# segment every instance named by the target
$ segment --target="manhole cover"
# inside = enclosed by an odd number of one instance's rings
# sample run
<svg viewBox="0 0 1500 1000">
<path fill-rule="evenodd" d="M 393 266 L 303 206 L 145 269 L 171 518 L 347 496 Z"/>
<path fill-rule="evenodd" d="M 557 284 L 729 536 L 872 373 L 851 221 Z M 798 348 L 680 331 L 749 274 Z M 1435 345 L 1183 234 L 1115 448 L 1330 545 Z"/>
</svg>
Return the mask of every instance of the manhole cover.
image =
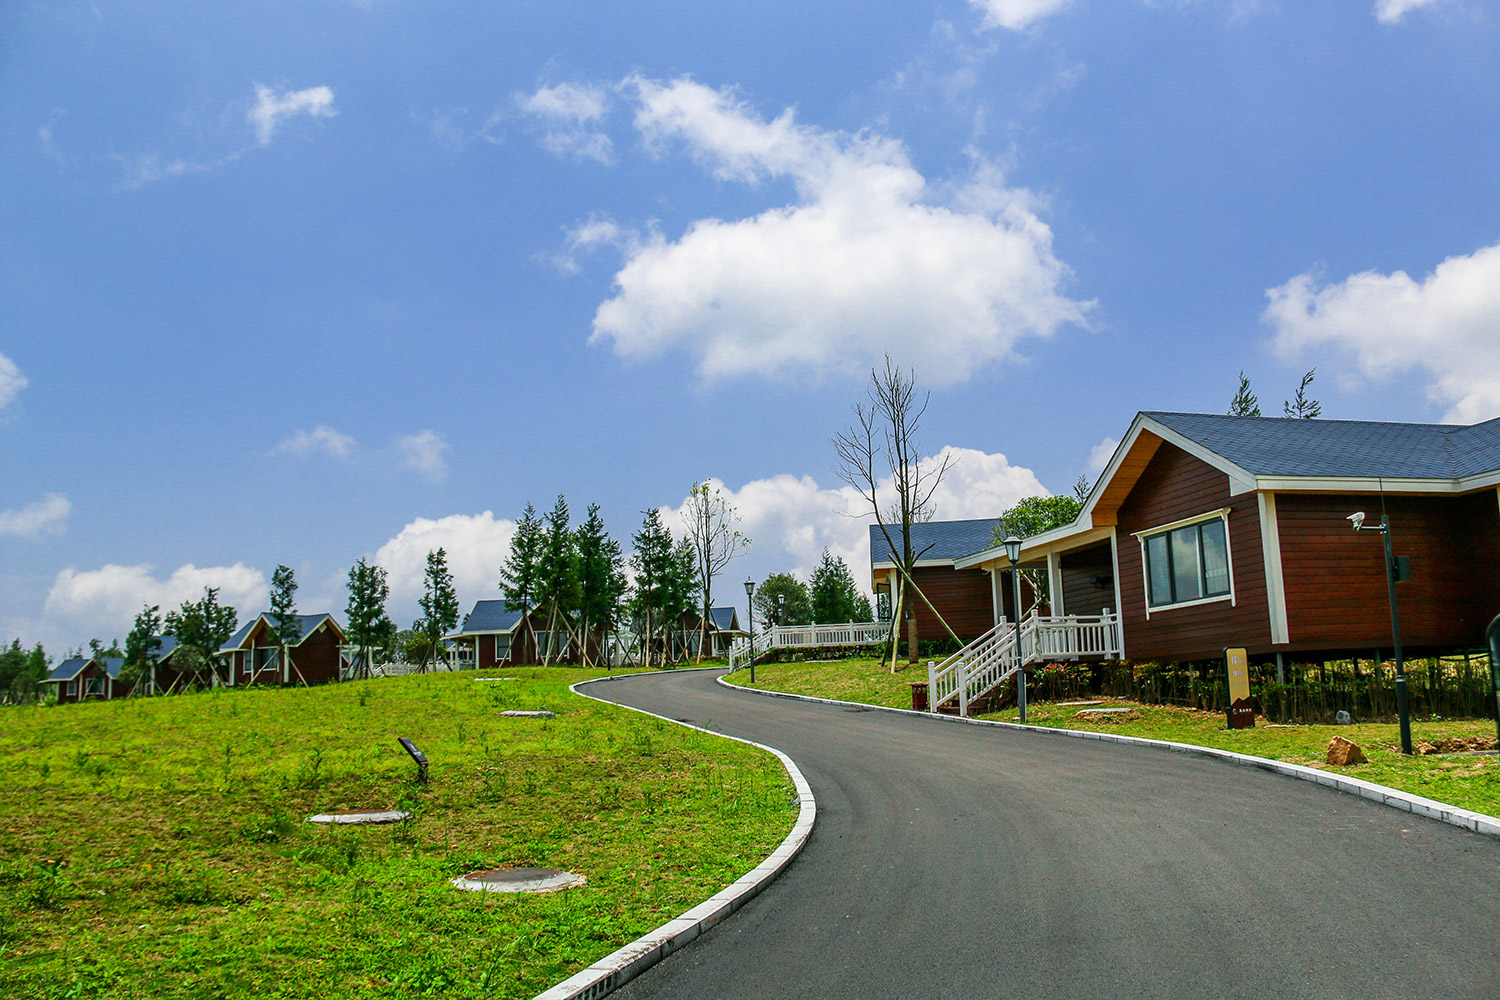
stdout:
<svg viewBox="0 0 1500 1000">
<path fill-rule="evenodd" d="M 543 710 L 508 710 L 496 714 L 504 717 L 523 718 L 530 718 L 551 719 L 555 718 L 555 713 Z"/>
<path fill-rule="evenodd" d="M 351 824 L 384 824 L 400 822 L 411 817 L 409 812 L 392 810 L 390 811 L 369 811 L 327 814 L 320 814 L 308 817 L 307 821 L 312 823 L 346 825 Z"/>
<path fill-rule="evenodd" d="M 451 884 L 459 888 L 471 891 L 518 892 L 553 892 L 584 885 L 586 881 L 584 876 L 571 872 L 539 868 L 511 868 L 471 872 L 461 877 L 451 880 Z"/>
</svg>

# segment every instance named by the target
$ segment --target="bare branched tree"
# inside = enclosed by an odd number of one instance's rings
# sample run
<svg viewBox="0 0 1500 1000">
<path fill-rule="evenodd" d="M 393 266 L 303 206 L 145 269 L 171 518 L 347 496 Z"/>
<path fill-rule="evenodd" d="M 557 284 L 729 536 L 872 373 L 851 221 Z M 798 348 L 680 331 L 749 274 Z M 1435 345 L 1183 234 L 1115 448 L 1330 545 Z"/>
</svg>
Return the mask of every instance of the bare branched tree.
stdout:
<svg viewBox="0 0 1500 1000">
<path fill-rule="evenodd" d="M 682 514 L 687 539 L 693 549 L 702 604 L 702 611 L 697 659 L 702 661 L 711 609 L 711 588 L 714 577 L 724 570 L 732 559 L 744 553 L 751 546 L 751 540 L 737 529 L 742 517 L 717 486 L 707 480 L 693 484 Z"/>
<path fill-rule="evenodd" d="M 931 394 L 917 392 L 914 372 L 904 372 L 886 356 L 883 370 L 872 369 L 867 403 L 854 404 L 855 424 L 831 439 L 838 459 L 837 475 L 859 493 L 875 518 L 897 564 L 899 595 L 895 620 L 900 621 L 900 607 L 911 605 L 912 571 L 925 550 L 914 550 L 910 526 L 932 519 L 931 499 L 949 469 L 949 457 L 923 463 L 917 436 Z M 907 662 L 918 662 L 918 627 L 914 612 L 907 623 Z"/>
</svg>

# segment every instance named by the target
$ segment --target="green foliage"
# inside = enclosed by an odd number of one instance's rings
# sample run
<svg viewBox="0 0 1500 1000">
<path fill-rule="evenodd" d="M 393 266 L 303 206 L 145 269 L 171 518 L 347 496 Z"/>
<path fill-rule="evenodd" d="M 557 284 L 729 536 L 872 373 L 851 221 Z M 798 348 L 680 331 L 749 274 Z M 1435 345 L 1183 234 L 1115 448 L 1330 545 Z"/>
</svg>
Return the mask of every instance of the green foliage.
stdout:
<svg viewBox="0 0 1500 1000">
<path fill-rule="evenodd" d="M 179 670 L 190 667 L 195 677 L 203 667 L 213 663 L 213 655 L 234 633 L 238 625 L 237 612 L 232 606 L 218 604 L 218 588 L 205 588 L 204 595 L 199 601 L 186 601 L 177 612 L 167 612 L 164 623 L 167 632 L 177 637 L 180 647 L 187 647 L 199 653 L 198 657 L 173 653 Z"/>
<path fill-rule="evenodd" d="M 826 547 L 822 552 L 820 564 L 813 574 L 810 582 L 811 620 L 822 623 L 869 622 L 869 602 L 859 590 L 846 563 L 840 557 L 833 557 Z"/>
<path fill-rule="evenodd" d="M 543 542 L 543 523 L 532 504 L 528 502 L 513 534 L 507 560 L 500 570 L 500 587 L 506 610 L 525 612 L 536 605 L 539 567 Z"/>
<path fill-rule="evenodd" d="M 295 593 L 298 588 L 293 569 L 279 564 L 273 572 L 270 594 L 270 622 L 273 631 L 282 645 L 289 645 L 301 640 L 301 626 L 295 603 Z"/>
<path fill-rule="evenodd" d="M 1307 390 L 1315 379 L 1316 370 L 1315 367 L 1304 374 L 1292 400 L 1284 402 L 1283 413 L 1285 417 L 1303 419 L 1310 419 L 1320 417 L 1322 410 L 1321 403 L 1308 397 Z"/>
<path fill-rule="evenodd" d="M 423 616 L 414 627 L 424 635 L 426 648 L 416 662 L 425 663 L 440 647 L 442 636 L 453 629 L 458 624 L 460 608 L 452 574 L 447 565 L 445 550 L 441 547 L 427 554 L 424 582 L 424 592 L 419 601 Z M 409 647 L 402 652 L 410 653 Z"/>
<path fill-rule="evenodd" d="M 589 504 L 587 519 L 575 531 L 575 547 L 578 554 L 579 608 L 586 626 L 596 625 L 611 629 L 619 614 L 628 585 L 623 566 L 623 557 L 619 543 L 610 537 L 605 529 L 598 504 Z"/>
<path fill-rule="evenodd" d="M 575 536 L 570 527 L 570 512 L 565 497 L 559 494 L 552 509 L 546 517 L 537 569 L 537 594 L 540 606 L 547 611 L 550 619 L 549 629 L 568 623 L 581 598 L 578 570 L 578 555 Z"/>
<path fill-rule="evenodd" d="M 19 638 L 15 638 L 9 647 L 0 652 L 0 702 L 24 703 L 35 700 L 39 695 L 40 682 L 48 675 L 51 663 L 39 643 L 29 652 L 23 649 Z"/>
<path fill-rule="evenodd" d="M 737 529 L 741 516 L 719 487 L 707 480 L 692 484 L 685 506 L 686 538 L 693 551 L 697 585 L 701 598 L 701 611 L 705 622 L 709 615 L 713 580 L 732 560 L 750 548 L 752 540 Z"/>
<path fill-rule="evenodd" d="M 1251 391 L 1250 382 L 1242 369 L 1239 373 L 1239 385 L 1228 410 L 1228 415 L 1246 417 L 1259 417 L 1263 415 L 1259 406 L 1257 396 Z"/>
<path fill-rule="evenodd" d="M 346 611 L 348 625 L 346 633 L 351 643 L 365 650 L 365 669 L 369 667 L 369 659 L 375 649 L 384 648 L 392 643 L 396 634 L 396 627 L 386 613 L 385 604 L 389 594 L 386 569 L 377 565 L 369 565 L 363 557 L 350 570 L 348 581 L 349 596 Z"/>
<path fill-rule="evenodd" d="M 1033 496 L 1022 499 L 1001 515 L 1001 520 L 992 534 L 991 544 L 999 546 L 1011 534 L 1024 539 L 1048 530 L 1072 523 L 1077 517 L 1082 508 L 1082 502 L 1074 496 L 1059 496 L 1039 497 Z"/>
<path fill-rule="evenodd" d="M 772 573 L 760 584 L 753 597 L 757 622 L 763 625 L 775 624 L 790 625 L 808 624 L 812 621 L 813 605 L 808 587 L 790 573 Z"/>
<path fill-rule="evenodd" d="M 693 549 L 685 539 L 675 544 L 669 530 L 662 524 L 658 511 L 654 508 L 645 512 L 641 529 L 633 537 L 635 549 L 630 560 L 635 573 L 635 588 L 630 608 L 643 649 L 655 650 L 664 656 L 671 650 L 670 633 L 676 630 L 683 615 L 696 611 L 696 575 Z"/>
</svg>

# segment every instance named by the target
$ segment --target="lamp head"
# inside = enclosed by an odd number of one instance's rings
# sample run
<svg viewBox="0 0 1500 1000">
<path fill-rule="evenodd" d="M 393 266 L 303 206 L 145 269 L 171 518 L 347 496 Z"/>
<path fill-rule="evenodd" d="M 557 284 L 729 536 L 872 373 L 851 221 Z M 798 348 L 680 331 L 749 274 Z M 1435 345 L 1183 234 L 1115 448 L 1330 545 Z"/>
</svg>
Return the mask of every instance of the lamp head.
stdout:
<svg viewBox="0 0 1500 1000">
<path fill-rule="evenodd" d="M 1023 540 L 1014 535 L 1010 535 L 1003 543 L 1010 562 L 1013 566 L 1018 562 Z"/>
<path fill-rule="evenodd" d="M 744 584 L 745 591 L 748 597 L 752 597 L 755 587 L 754 580 L 748 577 Z"/>
<path fill-rule="evenodd" d="M 1362 529 L 1366 514 L 1362 511 L 1358 511 L 1348 516 L 1347 519 L 1352 523 L 1354 530 L 1358 531 Z"/>
</svg>

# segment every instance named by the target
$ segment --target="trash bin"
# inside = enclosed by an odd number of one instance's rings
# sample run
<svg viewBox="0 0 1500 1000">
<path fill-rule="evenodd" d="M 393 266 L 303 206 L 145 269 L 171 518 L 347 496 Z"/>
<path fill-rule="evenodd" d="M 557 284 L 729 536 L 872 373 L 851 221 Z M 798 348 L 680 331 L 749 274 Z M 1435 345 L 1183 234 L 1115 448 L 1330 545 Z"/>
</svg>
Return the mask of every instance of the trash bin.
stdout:
<svg viewBox="0 0 1500 1000">
<path fill-rule="evenodd" d="M 912 710 L 924 712 L 928 710 L 928 681 L 911 682 L 912 694 Z"/>
</svg>

